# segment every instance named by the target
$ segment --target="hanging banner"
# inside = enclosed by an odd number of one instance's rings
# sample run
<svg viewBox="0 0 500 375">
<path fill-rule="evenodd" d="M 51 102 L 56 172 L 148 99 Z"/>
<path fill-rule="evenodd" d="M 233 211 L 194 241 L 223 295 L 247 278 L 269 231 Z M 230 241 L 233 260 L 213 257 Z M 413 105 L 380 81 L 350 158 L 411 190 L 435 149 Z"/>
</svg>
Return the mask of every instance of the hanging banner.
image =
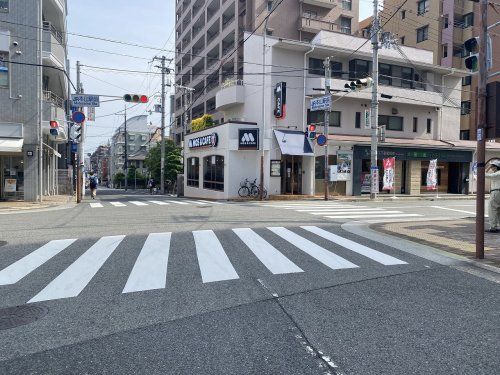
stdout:
<svg viewBox="0 0 500 375">
<path fill-rule="evenodd" d="M 87 110 L 87 121 L 95 122 L 95 107 L 88 107 Z"/>
<path fill-rule="evenodd" d="M 395 157 L 393 157 L 389 158 L 383 159 L 384 172 L 383 181 L 383 190 L 388 190 L 390 191 L 394 189 L 395 171 Z"/>
<path fill-rule="evenodd" d="M 430 160 L 429 167 L 427 173 L 426 186 L 427 184 L 427 190 L 436 190 L 437 188 L 437 159 Z"/>
</svg>

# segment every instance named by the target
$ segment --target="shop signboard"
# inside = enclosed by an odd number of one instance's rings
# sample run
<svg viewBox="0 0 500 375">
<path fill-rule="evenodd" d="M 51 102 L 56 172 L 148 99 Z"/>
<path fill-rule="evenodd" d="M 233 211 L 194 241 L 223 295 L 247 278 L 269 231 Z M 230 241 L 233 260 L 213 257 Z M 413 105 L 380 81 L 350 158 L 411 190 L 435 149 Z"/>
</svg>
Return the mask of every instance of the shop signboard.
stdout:
<svg viewBox="0 0 500 375">
<path fill-rule="evenodd" d="M 17 180 L 13 178 L 7 178 L 5 179 L 4 188 L 4 192 L 9 193 L 17 192 L 16 191 Z"/>
<path fill-rule="evenodd" d="M 394 189 L 395 165 L 395 158 L 394 157 L 390 158 L 383 159 L 384 172 L 383 181 L 383 190 L 388 190 L 390 191 Z"/>
<path fill-rule="evenodd" d="M 286 82 L 278 82 L 275 87 L 274 92 L 275 101 L 274 116 L 279 119 L 284 119 L 286 115 Z"/>
<path fill-rule="evenodd" d="M 259 129 L 238 129 L 238 150 L 259 150 Z"/>
<path fill-rule="evenodd" d="M 436 190 L 437 188 L 437 159 L 430 160 L 429 167 L 427 173 L 427 179 L 426 183 L 427 187 L 427 190 Z"/>
<path fill-rule="evenodd" d="M 366 129 L 370 129 L 371 127 L 371 115 L 370 110 L 365 110 L 364 113 L 364 128 Z"/>
<path fill-rule="evenodd" d="M 352 154 L 348 152 L 337 151 L 337 165 L 338 181 L 347 181 L 351 179 L 352 163 Z"/>
<path fill-rule="evenodd" d="M 273 177 L 281 177 L 281 160 L 271 160 L 270 171 L 270 176 Z"/>
<path fill-rule="evenodd" d="M 330 182 L 334 182 L 339 181 L 339 175 L 338 170 L 339 166 L 337 165 L 330 165 L 329 168 L 329 180 Z"/>
<path fill-rule="evenodd" d="M 370 177 L 370 173 L 366 173 L 366 172 L 362 174 L 361 189 L 361 193 L 370 193 L 371 189 Z"/>
<path fill-rule="evenodd" d="M 203 136 L 190 139 L 189 139 L 188 143 L 188 147 L 191 149 L 201 148 L 208 147 L 217 147 L 218 143 L 218 136 L 215 132 L 208 135 Z"/>
</svg>

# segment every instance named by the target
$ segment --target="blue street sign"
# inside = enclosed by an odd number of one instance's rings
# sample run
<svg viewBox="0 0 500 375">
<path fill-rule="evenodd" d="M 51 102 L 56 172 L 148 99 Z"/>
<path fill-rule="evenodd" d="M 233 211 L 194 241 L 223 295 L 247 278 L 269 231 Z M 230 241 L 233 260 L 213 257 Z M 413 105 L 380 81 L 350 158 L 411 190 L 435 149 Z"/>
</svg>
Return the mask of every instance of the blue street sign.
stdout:
<svg viewBox="0 0 500 375">
<path fill-rule="evenodd" d="M 72 152 L 76 153 L 78 150 L 78 144 L 76 143 L 71 143 L 71 152 Z"/>
<path fill-rule="evenodd" d="M 325 110 L 330 110 L 331 108 L 331 97 L 330 95 L 326 95 L 321 97 L 311 99 L 310 106 L 310 110 L 312 111 Z"/>
<path fill-rule="evenodd" d="M 322 146 L 326 145 L 327 141 L 327 137 L 323 134 L 320 134 L 317 138 L 316 140 L 318 145 L 321 146 Z"/>
<path fill-rule="evenodd" d="M 72 114 L 72 118 L 74 122 L 79 123 L 79 124 L 84 122 L 85 120 L 85 116 L 83 112 L 77 111 Z"/>
</svg>

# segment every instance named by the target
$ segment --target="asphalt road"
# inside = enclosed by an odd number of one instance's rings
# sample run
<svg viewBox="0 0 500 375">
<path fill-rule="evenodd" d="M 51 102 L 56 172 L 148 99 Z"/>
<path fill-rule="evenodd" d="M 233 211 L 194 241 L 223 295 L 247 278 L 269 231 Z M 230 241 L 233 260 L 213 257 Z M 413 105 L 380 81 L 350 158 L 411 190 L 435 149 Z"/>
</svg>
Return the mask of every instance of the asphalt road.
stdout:
<svg viewBox="0 0 500 375">
<path fill-rule="evenodd" d="M 390 247 L 342 230 L 341 224 L 348 221 L 423 220 L 469 216 L 475 207 L 473 201 L 437 201 L 366 203 L 277 202 L 255 203 L 212 202 L 109 191 L 100 191 L 98 199 L 65 209 L 4 215 L 0 217 L 0 373 L 11 374 L 196 374 L 495 374 L 500 366 L 498 337 L 500 302 L 499 285 L 486 270 L 475 270 L 475 275 L 411 254 L 403 248 Z M 18 323 L 38 314 L 39 318 L 22 326 Z"/>
</svg>

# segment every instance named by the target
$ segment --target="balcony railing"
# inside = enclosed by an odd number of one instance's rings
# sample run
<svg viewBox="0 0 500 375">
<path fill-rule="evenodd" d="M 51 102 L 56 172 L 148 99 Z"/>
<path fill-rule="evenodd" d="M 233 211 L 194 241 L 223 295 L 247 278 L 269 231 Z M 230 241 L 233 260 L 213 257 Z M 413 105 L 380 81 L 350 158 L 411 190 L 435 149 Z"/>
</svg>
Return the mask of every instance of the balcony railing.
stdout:
<svg viewBox="0 0 500 375">
<path fill-rule="evenodd" d="M 50 91 L 43 91 L 43 100 L 54 104 L 58 107 L 63 108 L 64 104 L 64 100 L 54 93 Z"/>
<path fill-rule="evenodd" d="M 241 79 L 227 78 L 229 79 L 224 80 L 224 81 L 221 86 L 221 88 L 225 88 L 235 86 L 242 86 L 244 85 L 244 81 Z"/>
<path fill-rule="evenodd" d="M 59 43 L 64 44 L 63 42 L 64 38 L 63 37 L 63 33 L 55 28 L 50 22 L 44 21 L 43 24 L 43 28 L 45 31 L 49 31 Z"/>
</svg>

